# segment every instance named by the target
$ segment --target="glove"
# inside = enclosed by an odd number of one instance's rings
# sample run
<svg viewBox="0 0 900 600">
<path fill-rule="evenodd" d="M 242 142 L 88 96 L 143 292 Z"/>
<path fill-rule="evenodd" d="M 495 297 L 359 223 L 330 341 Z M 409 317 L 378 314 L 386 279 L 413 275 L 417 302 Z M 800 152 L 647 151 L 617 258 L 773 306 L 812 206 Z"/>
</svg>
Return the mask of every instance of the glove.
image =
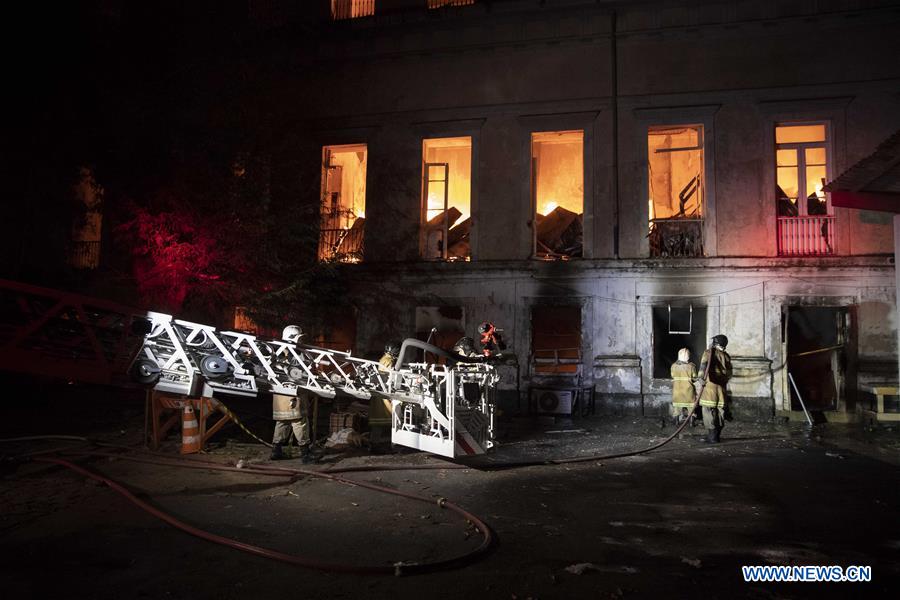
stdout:
<svg viewBox="0 0 900 600">
<path fill-rule="evenodd" d="M 725 406 L 723 410 L 723 416 L 724 420 L 729 422 L 733 421 L 733 414 L 732 414 L 730 406 Z"/>
</svg>

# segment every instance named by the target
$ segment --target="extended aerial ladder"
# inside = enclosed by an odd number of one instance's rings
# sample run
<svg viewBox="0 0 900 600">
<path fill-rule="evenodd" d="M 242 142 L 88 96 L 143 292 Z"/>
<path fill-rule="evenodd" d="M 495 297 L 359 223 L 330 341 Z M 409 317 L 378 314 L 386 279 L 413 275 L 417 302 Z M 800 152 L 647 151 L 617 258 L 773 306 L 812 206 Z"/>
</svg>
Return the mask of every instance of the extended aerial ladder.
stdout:
<svg viewBox="0 0 900 600">
<path fill-rule="evenodd" d="M 392 407 L 392 442 L 448 457 L 482 454 L 494 445 L 494 403 L 498 376 L 495 367 L 482 357 L 467 358 L 411 338 L 404 342 L 394 368 L 387 370 L 378 363 L 343 352 L 285 340 L 265 339 L 240 331 L 220 331 L 212 326 L 175 319 L 170 315 L 133 309 L 102 300 L 0 279 L 0 360 L 4 369 L 94 383 L 128 385 L 128 379 L 161 392 L 187 396 L 214 393 L 254 396 L 265 392 L 292 395 L 303 389 L 325 398 L 344 396 L 362 400 L 387 399 Z M 428 354 L 444 362 L 423 360 Z M 422 361 L 411 360 L 422 351 Z"/>
<path fill-rule="evenodd" d="M 326 399 L 342 395 L 362 400 L 381 399 L 390 401 L 392 409 L 392 439 L 394 443 L 449 457 L 482 454 L 494 445 L 494 398 L 498 377 L 495 367 L 482 357 L 462 357 L 414 339 L 405 339 L 394 367 L 388 370 L 377 362 L 354 356 L 350 353 L 285 340 L 263 339 L 245 332 L 215 330 L 212 326 L 174 319 L 170 314 L 147 313 L 149 331 L 130 369 L 135 380 L 161 391 L 185 395 L 194 395 L 202 384 L 216 392 L 252 396 L 262 391 L 290 395 L 304 389 Z M 420 352 L 444 359 L 444 363 L 407 361 L 407 357 Z"/>
</svg>

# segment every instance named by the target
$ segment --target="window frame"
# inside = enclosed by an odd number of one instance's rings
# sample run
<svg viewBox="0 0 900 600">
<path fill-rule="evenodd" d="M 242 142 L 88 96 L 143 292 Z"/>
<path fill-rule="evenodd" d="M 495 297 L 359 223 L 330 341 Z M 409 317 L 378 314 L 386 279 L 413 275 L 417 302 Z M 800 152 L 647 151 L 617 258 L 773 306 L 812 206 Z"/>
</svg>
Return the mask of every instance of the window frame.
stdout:
<svg viewBox="0 0 900 600">
<path fill-rule="evenodd" d="M 798 217 L 817 216 L 808 214 L 807 204 L 802 201 L 808 197 L 805 193 L 806 175 L 805 170 L 806 162 L 805 149 L 824 147 L 825 153 L 825 161 L 826 183 L 833 179 L 832 156 L 832 129 L 831 122 L 825 118 L 817 120 L 779 120 L 775 122 L 772 131 L 773 152 L 771 156 L 775 175 L 775 185 L 778 186 L 778 176 L 777 151 L 783 149 L 797 149 L 797 159 L 798 193 L 797 201 Z M 825 131 L 825 140 L 821 142 L 804 142 L 778 143 L 776 139 L 777 129 L 781 127 L 805 126 L 808 125 L 824 125 Z M 834 210 L 831 203 L 831 193 L 826 191 L 826 212 L 824 216 L 834 217 Z M 776 196 L 775 201 L 776 217 L 778 200 Z"/>
<path fill-rule="evenodd" d="M 649 237 L 644 233 L 649 226 L 648 192 L 649 188 L 648 158 L 648 134 L 651 127 L 703 126 L 703 152 L 704 212 L 702 228 L 703 248 L 703 258 L 713 257 L 717 255 L 717 211 L 716 192 L 715 117 L 721 106 L 720 104 L 680 107 L 659 107 L 634 109 L 634 115 L 638 125 L 634 130 L 634 142 L 637 149 L 636 159 L 641 163 L 639 185 L 641 206 L 636 209 L 642 217 L 639 224 L 641 233 L 638 245 L 640 256 L 650 257 Z"/>
<path fill-rule="evenodd" d="M 706 246 L 706 240 L 707 234 L 705 228 L 707 216 L 707 195 L 706 188 L 707 184 L 706 155 L 706 127 L 701 123 L 680 123 L 669 125 L 647 125 L 645 144 L 647 148 L 646 174 L 647 184 L 645 189 L 648 199 L 652 199 L 650 195 L 651 183 L 650 170 L 650 162 L 651 156 L 649 150 L 650 137 L 652 132 L 677 128 L 692 129 L 697 130 L 698 140 L 697 145 L 692 147 L 680 147 L 668 149 L 669 152 L 700 150 L 700 161 L 701 165 L 700 178 L 700 200 L 698 204 L 700 216 L 696 218 L 662 218 L 656 217 L 651 219 L 650 212 L 650 202 L 648 202 L 647 213 L 647 219 L 648 231 L 651 231 L 651 227 L 658 222 L 681 222 L 685 223 L 700 222 L 700 237 L 701 251 L 699 257 L 707 257 Z M 651 258 L 685 258 L 677 257 L 651 256 Z"/>
<path fill-rule="evenodd" d="M 826 138 L 830 140 L 830 151 L 828 158 L 832 172 L 840 173 L 847 168 L 845 141 L 847 128 L 846 123 L 847 108 L 853 100 L 852 95 L 823 98 L 809 98 L 798 100 L 762 100 L 758 102 L 757 109 L 761 117 L 761 132 L 764 144 L 763 179 L 763 198 L 772 209 L 763 211 L 767 237 L 767 256 L 778 258 L 778 226 L 776 188 L 777 182 L 775 152 L 775 126 L 781 123 L 826 122 L 830 125 Z M 843 255 L 849 248 L 849 229 L 843 225 L 850 216 L 850 209 L 832 206 L 834 233 L 834 248 L 830 256 Z"/>
<path fill-rule="evenodd" d="M 327 175 L 326 152 L 330 149 L 363 146 L 366 154 L 365 183 L 366 192 L 363 198 L 364 211 L 368 210 L 367 201 L 369 194 L 369 145 L 367 141 L 334 143 L 321 143 L 320 148 L 319 162 L 320 168 L 320 179 L 318 209 L 317 213 L 318 225 L 318 244 L 316 252 L 316 262 L 327 262 L 333 258 L 322 256 L 323 236 L 325 230 L 322 226 L 324 220 L 323 211 L 325 207 L 327 188 Z M 363 223 L 360 244 L 361 250 L 356 260 L 349 259 L 336 261 L 344 264 L 365 262 L 365 240 L 366 230 L 365 223 Z M 352 230 L 352 226 L 347 231 Z"/>
<path fill-rule="evenodd" d="M 589 135 L 588 126 L 575 126 L 577 127 L 555 129 L 551 128 L 532 129 L 528 133 L 528 190 L 530 201 L 531 246 L 530 257 L 537 260 L 578 260 L 588 257 L 588 240 L 593 238 L 587 235 L 588 225 L 593 222 L 588 217 L 589 161 L 588 145 Z M 539 255 L 537 249 L 538 240 L 537 213 L 537 174 L 534 168 L 535 161 L 534 146 L 535 142 L 534 138 L 537 134 L 560 133 L 573 133 L 580 132 L 582 136 L 581 140 L 582 148 L 582 248 L 580 256 L 571 256 L 552 258 Z"/>
<path fill-rule="evenodd" d="M 440 122 L 429 122 L 413 123 L 412 128 L 418 141 L 420 167 L 424 157 L 424 142 L 428 139 L 463 137 L 469 137 L 471 141 L 470 198 L 470 217 L 472 221 L 469 234 L 470 244 L 470 252 L 469 261 L 477 261 L 479 254 L 479 219 L 480 213 L 479 196 L 480 180 L 479 182 L 480 141 L 481 129 L 484 124 L 484 119 L 467 119 L 463 120 Z M 423 261 L 423 239 L 422 220 L 420 215 L 418 223 L 418 236 L 417 260 Z M 419 190 L 419 202 L 421 207 L 423 190 Z M 420 168 L 419 185 L 422 185 L 422 173 Z M 431 259 L 424 262 L 436 262 Z"/>
<path fill-rule="evenodd" d="M 476 137 L 471 132 L 458 135 L 445 135 L 423 136 L 421 140 L 421 182 L 419 228 L 419 256 L 420 260 L 431 262 L 470 262 L 473 258 L 475 237 L 474 237 L 476 221 L 475 216 L 475 202 L 476 190 L 475 165 L 476 153 L 475 149 Z M 469 203 L 469 253 L 467 257 L 450 258 L 448 242 L 450 227 L 445 215 L 443 229 L 443 246 L 440 257 L 426 257 L 427 236 L 426 225 L 428 221 L 428 191 L 430 179 L 429 171 L 430 167 L 444 166 L 445 170 L 444 188 L 445 202 L 449 210 L 449 185 L 450 163 L 438 162 L 427 162 L 425 145 L 427 141 L 468 138 L 469 142 Z"/>
<path fill-rule="evenodd" d="M 702 346 L 706 346 L 707 340 L 711 338 L 708 328 L 709 320 L 709 306 L 698 302 L 694 299 L 683 299 L 659 300 L 654 298 L 654 302 L 650 307 L 650 313 L 651 341 L 649 349 L 650 362 L 650 375 L 653 380 L 671 382 L 670 367 L 674 360 L 665 365 L 658 362 L 658 343 L 654 310 L 674 307 L 683 309 L 690 305 L 692 325 L 691 333 L 687 334 L 671 331 L 671 323 L 667 335 L 694 335 L 694 329 L 703 328 L 701 337 Z M 696 354 L 696 348 L 691 348 L 691 360 L 698 369 L 702 354 Z M 658 373 L 663 373 L 662 377 Z"/>
</svg>

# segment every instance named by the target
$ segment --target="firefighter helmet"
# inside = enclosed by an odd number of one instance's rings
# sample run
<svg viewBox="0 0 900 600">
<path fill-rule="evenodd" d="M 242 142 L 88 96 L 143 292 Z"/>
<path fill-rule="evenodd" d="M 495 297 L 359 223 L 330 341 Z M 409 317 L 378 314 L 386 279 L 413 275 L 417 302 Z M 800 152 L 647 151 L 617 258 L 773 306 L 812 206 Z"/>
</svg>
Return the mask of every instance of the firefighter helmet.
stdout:
<svg viewBox="0 0 900 600">
<path fill-rule="evenodd" d="M 299 326 L 295 325 L 289 325 L 283 329 L 282 338 L 283 340 L 288 342 L 297 343 L 304 334 L 302 330 Z"/>
<path fill-rule="evenodd" d="M 719 334 L 712 338 L 713 343 L 720 346 L 724 349 L 728 343 L 728 339 L 725 335 Z"/>
<path fill-rule="evenodd" d="M 384 350 L 387 355 L 388 353 L 391 357 L 395 358 L 399 355 L 400 349 L 400 344 L 396 341 L 389 341 L 385 346 Z"/>
<path fill-rule="evenodd" d="M 478 326 L 478 330 L 479 334 L 484 334 L 490 331 L 493 327 L 492 323 L 488 322 L 483 322 Z"/>
</svg>

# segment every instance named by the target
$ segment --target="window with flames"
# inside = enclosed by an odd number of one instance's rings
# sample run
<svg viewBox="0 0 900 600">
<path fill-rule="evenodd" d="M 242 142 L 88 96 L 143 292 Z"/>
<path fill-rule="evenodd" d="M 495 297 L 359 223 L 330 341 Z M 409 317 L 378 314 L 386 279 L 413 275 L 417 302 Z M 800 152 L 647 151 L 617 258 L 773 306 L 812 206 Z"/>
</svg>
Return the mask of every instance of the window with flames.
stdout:
<svg viewBox="0 0 900 600">
<path fill-rule="evenodd" d="M 323 148 L 321 201 L 320 214 L 320 230 L 318 256 L 320 261 L 358 262 L 362 261 L 364 234 L 366 191 L 367 148 L 364 143 L 355 145 L 327 146 Z"/>
<path fill-rule="evenodd" d="M 703 128 L 697 125 L 652 127 L 648 130 L 649 234 L 650 257 L 692 257 L 703 256 L 704 181 Z"/>
</svg>

